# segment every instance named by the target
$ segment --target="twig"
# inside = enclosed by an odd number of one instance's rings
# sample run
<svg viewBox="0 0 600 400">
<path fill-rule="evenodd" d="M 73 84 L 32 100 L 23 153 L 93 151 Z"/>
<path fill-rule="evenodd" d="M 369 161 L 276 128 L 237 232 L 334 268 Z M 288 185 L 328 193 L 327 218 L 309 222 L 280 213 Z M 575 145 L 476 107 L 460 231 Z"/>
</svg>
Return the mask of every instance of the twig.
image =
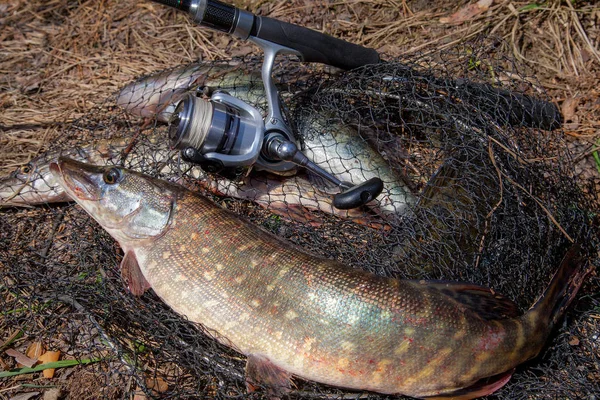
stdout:
<svg viewBox="0 0 600 400">
<path fill-rule="evenodd" d="M 4 131 L 6 132 L 14 130 L 32 130 L 45 128 L 52 127 L 58 127 L 66 125 L 69 122 L 46 122 L 48 123 L 26 124 L 22 124 L 4 125 L 0 124 L 0 131 Z"/>
<path fill-rule="evenodd" d="M 561 232 L 572 244 L 575 241 L 570 236 L 562 227 L 546 207 L 542 203 L 539 199 L 528 191 L 524 187 L 513 180 L 507 175 L 503 172 L 501 172 L 504 177 L 512 184 L 523 191 L 526 194 L 537 203 L 539 207 L 543 210 L 551 221 Z"/>
<path fill-rule="evenodd" d="M 53 241 L 57 231 L 61 223 L 63 222 L 65 214 L 61 213 L 58 218 L 54 222 L 52 227 L 52 231 L 48 240 L 47 244 L 42 251 L 41 250 L 40 256 L 42 259 L 46 259 L 49 250 L 53 244 Z"/>
<path fill-rule="evenodd" d="M 85 365 L 102 361 L 102 358 L 95 358 L 91 359 L 83 359 L 79 360 L 75 359 L 71 360 L 64 360 L 42 364 L 31 368 L 26 367 L 7 371 L 0 371 L 0 378 L 3 378 L 32 373 L 39 372 L 48 369 L 64 368 L 69 367 L 80 365 Z"/>
<path fill-rule="evenodd" d="M 503 188 L 502 175 L 500 170 L 496 162 L 494 155 L 491 140 L 488 144 L 488 153 L 493 166 L 496 170 L 498 176 L 498 180 L 500 187 L 499 198 L 498 202 L 494 205 L 490 211 L 486 216 L 484 224 L 484 230 L 479 244 L 478 253 L 475 264 L 475 269 L 477 269 L 479 265 L 480 260 L 484 245 L 485 238 L 486 238 L 489 231 L 489 222 L 491 217 L 503 201 Z M 492 140 L 494 138 L 488 137 Z"/>
</svg>

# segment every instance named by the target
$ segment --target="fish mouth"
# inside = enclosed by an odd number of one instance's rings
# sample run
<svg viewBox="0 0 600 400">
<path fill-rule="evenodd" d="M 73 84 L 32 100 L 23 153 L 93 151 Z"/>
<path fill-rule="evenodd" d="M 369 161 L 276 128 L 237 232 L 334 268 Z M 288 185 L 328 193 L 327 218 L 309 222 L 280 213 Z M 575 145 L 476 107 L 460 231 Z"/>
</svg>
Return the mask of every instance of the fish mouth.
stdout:
<svg viewBox="0 0 600 400">
<path fill-rule="evenodd" d="M 22 190 L 26 185 L 26 183 L 18 182 L 16 178 L 8 178 L 0 180 L 0 205 L 5 205 L 9 206 L 13 204 L 13 203 L 18 204 L 19 202 L 19 195 Z"/>
<path fill-rule="evenodd" d="M 51 173 L 59 183 L 69 194 L 73 199 L 89 201 L 96 201 L 100 200 L 102 193 L 102 181 L 103 169 L 100 167 L 93 166 L 63 157 L 59 157 L 58 161 L 50 164 L 49 168 Z"/>
<path fill-rule="evenodd" d="M 15 178 L 7 178 L 9 179 L 0 180 L 0 208 L 5 207 L 27 207 L 44 202 L 45 200 L 42 195 L 38 195 L 31 186 L 30 182 Z"/>
</svg>

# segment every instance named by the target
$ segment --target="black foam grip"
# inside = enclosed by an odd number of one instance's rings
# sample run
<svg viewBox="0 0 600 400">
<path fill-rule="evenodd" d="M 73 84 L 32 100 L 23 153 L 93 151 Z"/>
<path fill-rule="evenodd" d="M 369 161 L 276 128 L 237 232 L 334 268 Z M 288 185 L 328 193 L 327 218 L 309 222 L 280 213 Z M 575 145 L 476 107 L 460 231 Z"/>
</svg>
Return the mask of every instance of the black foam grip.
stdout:
<svg viewBox="0 0 600 400">
<path fill-rule="evenodd" d="M 313 30 L 267 17 L 257 17 L 251 35 L 298 51 L 305 61 L 322 63 L 344 69 L 352 69 L 365 65 L 379 63 L 379 55 L 375 50 L 347 42 Z"/>
<path fill-rule="evenodd" d="M 384 187 L 384 185 L 381 179 L 375 177 L 368 180 L 334 196 L 333 201 L 334 208 L 345 210 L 356 208 L 364 205 L 376 198 L 382 191 Z"/>
</svg>

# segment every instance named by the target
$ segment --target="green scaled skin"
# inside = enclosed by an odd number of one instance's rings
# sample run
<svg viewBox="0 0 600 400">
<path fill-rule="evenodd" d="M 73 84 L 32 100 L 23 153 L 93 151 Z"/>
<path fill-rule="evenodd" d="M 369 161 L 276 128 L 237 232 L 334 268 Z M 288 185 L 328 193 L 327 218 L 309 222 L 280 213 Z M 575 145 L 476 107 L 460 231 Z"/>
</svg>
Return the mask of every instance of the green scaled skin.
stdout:
<svg viewBox="0 0 600 400">
<path fill-rule="evenodd" d="M 248 389 L 265 384 L 273 396 L 289 389 L 291 376 L 351 389 L 421 397 L 473 398 L 491 393 L 507 382 L 514 367 L 538 354 L 545 342 L 552 327 L 576 293 L 584 278 L 586 265 L 575 246 L 567 255 L 546 292 L 531 310 L 519 317 L 513 303 L 488 289 L 468 284 L 399 280 L 382 277 L 350 268 L 336 261 L 318 258 L 270 234 L 181 187 L 119 168 L 95 167 L 64 159 L 50 167 L 53 174 L 69 194 L 120 243 L 126 255 L 122 266 L 132 293 L 141 294 L 149 286 L 175 311 L 205 326 L 219 341 L 248 356 Z"/>
</svg>

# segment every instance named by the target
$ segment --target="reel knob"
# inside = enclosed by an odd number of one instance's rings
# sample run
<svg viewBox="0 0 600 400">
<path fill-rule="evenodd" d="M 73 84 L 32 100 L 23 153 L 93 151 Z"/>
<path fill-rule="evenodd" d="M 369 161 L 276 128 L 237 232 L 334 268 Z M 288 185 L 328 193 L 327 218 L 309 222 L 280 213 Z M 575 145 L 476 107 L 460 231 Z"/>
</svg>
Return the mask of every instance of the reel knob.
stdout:
<svg viewBox="0 0 600 400">
<path fill-rule="evenodd" d="M 224 168 L 223 163 L 218 160 L 210 160 L 205 157 L 193 147 L 188 147 L 183 149 L 181 153 L 184 160 L 198 165 L 205 171 L 211 173 L 219 174 Z"/>
<path fill-rule="evenodd" d="M 362 206 L 375 199 L 382 192 L 384 185 L 381 179 L 374 177 L 360 184 L 351 187 L 345 191 L 334 196 L 333 201 L 334 208 L 345 210 L 356 208 Z"/>
</svg>

